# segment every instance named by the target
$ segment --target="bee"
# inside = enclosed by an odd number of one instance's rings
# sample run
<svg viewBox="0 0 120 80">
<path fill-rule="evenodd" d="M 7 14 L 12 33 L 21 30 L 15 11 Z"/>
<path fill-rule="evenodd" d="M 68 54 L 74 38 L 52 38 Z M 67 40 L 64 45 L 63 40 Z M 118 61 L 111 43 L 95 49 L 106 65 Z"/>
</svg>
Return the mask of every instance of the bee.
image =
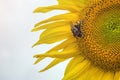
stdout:
<svg viewBox="0 0 120 80">
<path fill-rule="evenodd" d="M 72 24 L 71 28 L 72 26 L 71 30 L 75 38 L 76 37 L 82 37 L 83 33 L 82 35 L 81 27 L 83 26 L 83 20 L 81 21 L 80 22 L 75 24 L 75 25 Z"/>
</svg>

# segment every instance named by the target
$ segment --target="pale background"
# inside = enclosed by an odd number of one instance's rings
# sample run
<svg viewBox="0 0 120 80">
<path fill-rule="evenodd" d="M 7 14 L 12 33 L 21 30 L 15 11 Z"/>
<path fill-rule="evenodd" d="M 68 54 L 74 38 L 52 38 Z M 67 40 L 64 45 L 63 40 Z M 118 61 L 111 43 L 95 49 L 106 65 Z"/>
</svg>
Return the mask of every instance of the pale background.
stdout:
<svg viewBox="0 0 120 80">
<path fill-rule="evenodd" d="M 42 73 L 38 73 L 38 71 L 46 66 L 51 60 L 52 59 L 47 59 L 36 65 L 33 65 L 33 64 L 35 60 L 33 57 L 33 55 L 37 53 L 44 52 L 53 47 L 55 45 L 43 45 L 33 48 L 31 48 L 31 47 L 38 38 L 40 32 L 36 32 L 34 33 L 30 32 L 34 24 L 41 20 L 45 19 L 56 14 L 61 13 L 63 12 L 61 11 L 53 11 L 49 13 L 45 14 L 32 14 L 33 10 L 39 6 L 42 6 L 56 4 L 58 3 L 54 0 L 0 0 L 0 80 L 61 80 L 61 79 L 63 76 L 64 70 L 67 63 L 67 62 L 62 63 L 47 71 Z"/>
</svg>

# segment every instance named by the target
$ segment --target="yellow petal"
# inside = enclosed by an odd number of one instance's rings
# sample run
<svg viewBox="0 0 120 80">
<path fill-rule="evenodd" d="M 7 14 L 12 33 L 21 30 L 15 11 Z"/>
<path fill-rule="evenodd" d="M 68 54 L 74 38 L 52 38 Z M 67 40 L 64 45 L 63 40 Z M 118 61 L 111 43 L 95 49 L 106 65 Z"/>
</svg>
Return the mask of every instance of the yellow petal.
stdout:
<svg viewBox="0 0 120 80">
<path fill-rule="evenodd" d="M 35 43 L 32 47 L 42 44 L 50 44 L 56 42 L 60 42 L 58 41 L 64 40 L 70 37 L 71 35 L 70 34 L 66 32 L 67 33 L 63 32 L 59 32 L 61 33 L 54 33 L 50 34 L 45 37 L 43 37 Z M 64 36 L 61 36 L 62 35 Z M 57 37 L 56 38 L 56 36 L 57 36 Z"/>
<path fill-rule="evenodd" d="M 38 7 L 37 10 L 36 8 L 34 12 L 36 13 L 40 12 L 44 13 L 54 10 L 59 10 L 57 9 L 62 10 L 67 10 L 73 12 L 74 12 L 81 10 L 76 7 L 77 6 L 73 6 L 61 5 L 54 5 L 52 6 L 42 7 Z"/>
<path fill-rule="evenodd" d="M 44 29 L 47 29 L 59 27 L 69 24 L 69 22 L 67 21 L 56 21 L 58 22 L 54 22 L 42 25 L 37 26 L 32 29 L 33 32 L 36 31 Z"/>
<path fill-rule="evenodd" d="M 62 21 L 60 20 L 67 21 L 71 21 L 76 22 L 79 18 L 79 14 L 75 13 L 67 13 L 63 14 L 57 15 L 42 21 L 36 24 L 35 27 L 40 25 L 43 24 L 50 22 L 57 21 Z M 73 16 L 74 16 L 74 17 L 73 18 Z"/>
<path fill-rule="evenodd" d="M 40 38 L 33 46 L 33 47 L 38 45 L 41 44 L 45 44 L 43 43 L 49 44 L 63 40 L 69 38 L 71 36 L 73 36 L 71 32 L 70 27 L 71 26 L 67 25 L 65 26 L 57 27 L 52 29 L 48 29 L 43 32 L 40 36 Z"/>
<path fill-rule="evenodd" d="M 69 5 L 74 5 L 74 1 L 73 0 L 69 1 L 71 0 L 57 0 L 60 5 L 66 5 L 64 4 Z"/>
<path fill-rule="evenodd" d="M 67 59 L 61 59 L 57 58 L 53 60 L 48 66 L 41 70 L 39 71 L 41 72 L 45 71 L 58 64 L 59 63 L 60 63 L 66 60 Z"/>
<path fill-rule="evenodd" d="M 36 64 L 43 60 L 45 57 L 40 57 L 33 63 Z"/>
<path fill-rule="evenodd" d="M 72 37 L 66 40 L 60 44 L 54 47 L 45 53 L 45 54 L 49 54 L 53 51 L 59 52 L 58 51 L 65 48 L 70 44 L 74 43 L 74 41 L 77 40 Z M 45 58 L 46 57 L 39 57 L 35 62 L 34 64 L 36 64 Z"/>
<path fill-rule="evenodd" d="M 67 66 L 65 71 L 64 75 L 68 74 L 74 67 L 80 63 L 81 63 L 81 60 L 82 62 L 84 58 L 82 56 L 78 56 L 77 58 L 77 56 L 71 60 Z"/>
<path fill-rule="evenodd" d="M 66 48 L 68 46 L 70 45 L 68 44 L 71 44 L 75 42 L 77 40 L 73 37 L 71 37 L 69 38 L 60 44 L 56 46 L 47 52 L 55 51 L 58 50 L 56 51 Z"/>
<path fill-rule="evenodd" d="M 33 57 L 39 58 L 37 57 L 46 57 L 59 58 L 69 58 L 74 56 L 79 55 L 79 51 L 78 46 L 76 43 L 73 43 L 71 44 L 64 49 L 60 52 L 58 51 L 53 51 L 49 52 L 46 54 L 38 54 Z"/>
<path fill-rule="evenodd" d="M 58 0 L 59 4 L 60 5 L 64 5 L 68 6 L 72 9 L 77 10 L 73 12 L 81 12 L 81 11 L 84 7 L 83 1 L 81 0 Z M 69 9 L 69 11 L 70 11 L 70 10 Z M 71 12 L 72 12 L 72 11 L 71 10 Z"/>
<path fill-rule="evenodd" d="M 60 6 L 61 5 L 65 5 L 69 6 L 70 4 L 70 7 L 73 6 L 75 7 L 72 9 L 79 9 L 76 11 L 80 12 L 80 9 L 83 8 L 84 8 L 85 4 L 84 5 L 85 1 L 84 3 L 85 0 L 58 0 Z"/>
<path fill-rule="evenodd" d="M 114 73 L 112 72 L 105 72 L 101 80 L 113 80 L 114 76 Z"/>
<path fill-rule="evenodd" d="M 36 64 L 41 61 L 45 58 L 47 57 L 35 57 L 34 55 L 34 58 L 38 58 L 35 62 L 34 64 Z M 48 50 L 50 51 L 48 51 L 45 53 L 43 54 L 52 54 L 52 51 Z M 58 51 L 59 50 L 55 50 L 53 51 L 57 53 Z"/>
<path fill-rule="evenodd" d="M 120 71 L 119 71 L 115 73 L 114 80 L 120 80 Z"/>
<path fill-rule="evenodd" d="M 70 50 L 70 51 L 59 52 L 53 51 L 49 54 L 40 54 L 33 56 L 37 58 L 38 57 L 45 57 L 58 58 L 68 58 L 73 57 L 79 54 L 78 51 L 74 50 Z"/>
<path fill-rule="evenodd" d="M 84 73 L 85 69 L 86 71 L 88 67 L 89 69 L 90 64 L 91 63 L 86 60 L 84 60 L 84 61 L 75 66 L 71 71 L 64 76 L 62 80 L 71 80 L 69 79 L 74 80 L 74 78 L 75 78 L 81 74 Z"/>
<path fill-rule="evenodd" d="M 57 0 L 59 3 L 59 5 L 73 5 L 71 6 L 75 5 L 73 6 L 77 5 L 74 3 L 77 2 L 81 4 L 82 2 L 81 1 L 83 0 Z"/>
<path fill-rule="evenodd" d="M 57 26 L 54 28 L 46 29 L 42 34 L 41 32 L 40 38 L 41 38 L 45 37 L 54 33 L 54 34 L 57 33 L 55 34 L 60 33 L 62 32 L 63 34 L 66 33 L 70 33 L 71 35 L 71 30 L 69 25 L 65 25 L 63 26 L 58 27 L 60 26 L 57 27 Z M 57 35 L 56 37 L 58 37 Z M 62 35 L 61 34 L 61 36 L 62 36 Z"/>
<path fill-rule="evenodd" d="M 101 80 L 103 76 L 104 72 L 100 69 L 96 67 L 91 65 L 89 68 L 84 74 L 80 75 L 79 74 L 78 80 L 84 79 L 87 80 L 95 80 L 93 79 L 97 80 Z M 87 77 L 86 78 L 86 76 L 87 76 Z"/>
</svg>

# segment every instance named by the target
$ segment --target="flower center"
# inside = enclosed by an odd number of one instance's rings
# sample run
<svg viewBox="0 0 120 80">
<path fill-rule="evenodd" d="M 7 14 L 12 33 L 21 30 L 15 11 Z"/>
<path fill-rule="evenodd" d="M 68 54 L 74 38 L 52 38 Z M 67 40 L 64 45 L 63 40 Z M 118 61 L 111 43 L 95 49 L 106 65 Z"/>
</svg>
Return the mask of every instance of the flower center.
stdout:
<svg viewBox="0 0 120 80">
<path fill-rule="evenodd" d="M 110 10 L 105 9 L 108 11 L 105 11 L 99 14 L 100 15 L 96 17 L 96 23 L 95 21 L 96 28 L 98 25 L 99 29 L 99 33 L 101 36 L 102 38 L 103 36 L 104 42 L 106 42 L 106 44 L 112 43 L 116 43 L 115 42 L 120 40 L 120 34 L 119 36 L 120 32 L 120 13 L 119 15 L 120 8 L 119 10 L 120 6 L 114 5 L 114 8 L 113 6 L 109 8 L 108 9 Z"/>
<path fill-rule="evenodd" d="M 120 12 L 120 1 L 118 0 L 101 0 L 101 1 L 93 5 L 88 11 L 85 18 L 85 22 L 83 28 L 82 27 L 83 35 L 84 35 L 82 40 L 83 40 L 84 43 L 80 43 L 80 47 L 82 50 L 82 55 L 84 56 L 91 61 L 91 63 L 105 70 L 106 71 L 119 71 L 120 69 Z"/>
</svg>

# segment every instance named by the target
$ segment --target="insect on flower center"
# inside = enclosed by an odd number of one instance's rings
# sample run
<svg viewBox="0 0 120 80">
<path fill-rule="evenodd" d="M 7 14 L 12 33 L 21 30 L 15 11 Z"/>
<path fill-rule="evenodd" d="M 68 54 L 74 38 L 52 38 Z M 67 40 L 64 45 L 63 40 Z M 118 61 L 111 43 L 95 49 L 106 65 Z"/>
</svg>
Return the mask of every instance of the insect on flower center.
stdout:
<svg viewBox="0 0 120 80">
<path fill-rule="evenodd" d="M 79 44 L 82 51 L 81 51 L 83 56 L 84 56 L 91 61 L 91 63 L 100 68 L 106 71 L 120 71 L 120 12 L 120 1 L 118 0 L 101 0 L 101 1 L 95 4 L 91 7 L 89 9 L 87 13 L 86 14 L 84 26 L 83 25 L 82 31 L 84 35 L 83 39 L 83 43 L 81 43 Z"/>
</svg>

